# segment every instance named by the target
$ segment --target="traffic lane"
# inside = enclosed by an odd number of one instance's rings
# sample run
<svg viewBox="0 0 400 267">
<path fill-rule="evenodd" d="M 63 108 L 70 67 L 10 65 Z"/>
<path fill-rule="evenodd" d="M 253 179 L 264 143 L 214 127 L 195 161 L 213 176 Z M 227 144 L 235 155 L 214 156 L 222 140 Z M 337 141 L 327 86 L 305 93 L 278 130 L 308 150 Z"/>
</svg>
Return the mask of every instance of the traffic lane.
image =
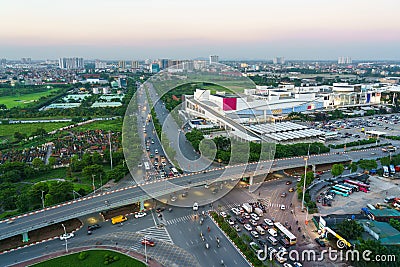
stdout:
<svg viewBox="0 0 400 267">
<path fill-rule="evenodd" d="M 211 220 L 208 216 L 202 225 L 200 225 L 198 216 L 197 219 L 188 221 L 187 222 L 168 225 L 167 228 L 175 244 L 190 252 L 195 256 L 202 266 L 217 266 L 221 264 L 222 259 L 227 266 L 247 266 L 247 264 L 240 255 Z M 187 209 L 180 209 L 180 215 L 187 214 L 192 215 L 194 210 Z M 216 237 L 220 238 L 220 248 L 217 247 Z M 201 231 L 205 237 L 205 241 L 202 241 L 200 235 Z M 209 248 L 204 247 L 207 242 L 209 244 Z M 210 232 L 207 231 L 207 227 L 210 227 Z M 199 209 L 199 214 L 201 214 L 201 210 L 205 209 Z"/>
</svg>

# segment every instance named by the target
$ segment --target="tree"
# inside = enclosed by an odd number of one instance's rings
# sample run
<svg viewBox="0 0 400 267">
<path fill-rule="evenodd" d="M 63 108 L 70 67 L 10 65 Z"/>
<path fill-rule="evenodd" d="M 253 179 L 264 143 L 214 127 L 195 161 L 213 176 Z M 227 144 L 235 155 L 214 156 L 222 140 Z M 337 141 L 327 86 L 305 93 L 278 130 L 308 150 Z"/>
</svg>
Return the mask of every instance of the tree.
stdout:
<svg viewBox="0 0 400 267">
<path fill-rule="evenodd" d="M 99 164 L 99 165 L 103 163 L 103 159 L 100 154 L 97 151 L 93 153 L 92 156 L 92 163 L 95 164 Z"/>
<path fill-rule="evenodd" d="M 48 161 L 48 165 L 52 167 L 54 167 L 56 163 L 56 159 L 53 157 L 49 157 Z"/>
<path fill-rule="evenodd" d="M 387 166 L 391 164 L 390 157 L 384 157 L 380 159 L 380 162 L 382 166 Z"/>
<path fill-rule="evenodd" d="M 377 167 L 377 162 L 374 160 L 360 160 L 358 163 L 358 165 L 361 169 L 366 170 L 376 169 Z"/>
<path fill-rule="evenodd" d="M 331 173 L 334 177 L 338 176 L 342 174 L 344 170 L 344 168 L 343 164 L 335 164 L 332 166 Z"/>
<path fill-rule="evenodd" d="M 344 221 L 337 225 L 338 232 L 346 239 L 354 240 L 359 238 L 364 230 L 363 228 L 357 221 L 353 220 L 344 220 Z"/>
<path fill-rule="evenodd" d="M 41 207 L 42 199 L 42 192 L 43 190 L 43 195 L 47 194 L 49 190 L 49 187 L 47 183 L 45 182 L 40 182 L 33 185 L 28 192 L 28 196 L 32 204 L 37 207 L 40 205 Z"/>
<path fill-rule="evenodd" d="M 14 138 L 18 141 L 22 141 L 22 140 L 27 138 L 27 135 L 25 134 L 23 134 L 19 132 L 15 132 L 14 134 Z"/>
<path fill-rule="evenodd" d="M 102 165 L 94 164 L 92 165 L 90 165 L 83 168 L 82 173 L 84 175 L 88 177 L 91 177 L 93 175 L 99 176 L 100 174 L 104 174 L 104 169 Z"/>
<path fill-rule="evenodd" d="M 42 169 L 43 169 L 44 165 L 44 164 L 43 160 L 37 157 L 38 158 L 35 158 L 32 160 L 32 164 L 33 168 L 37 170 Z"/>
<path fill-rule="evenodd" d="M 352 173 L 356 172 L 358 168 L 357 164 L 353 162 L 352 162 L 349 167 Z"/>
</svg>

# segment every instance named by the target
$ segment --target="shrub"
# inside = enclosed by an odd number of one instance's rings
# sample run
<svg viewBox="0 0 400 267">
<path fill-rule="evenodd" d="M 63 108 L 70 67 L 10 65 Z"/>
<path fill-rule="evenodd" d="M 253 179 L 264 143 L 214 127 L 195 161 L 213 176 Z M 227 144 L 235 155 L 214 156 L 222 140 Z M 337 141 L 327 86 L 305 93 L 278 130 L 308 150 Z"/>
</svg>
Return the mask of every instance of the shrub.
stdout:
<svg viewBox="0 0 400 267">
<path fill-rule="evenodd" d="M 80 260 L 84 260 L 88 257 L 88 253 L 84 251 L 83 251 L 79 253 L 78 258 Z"/>
</svg>

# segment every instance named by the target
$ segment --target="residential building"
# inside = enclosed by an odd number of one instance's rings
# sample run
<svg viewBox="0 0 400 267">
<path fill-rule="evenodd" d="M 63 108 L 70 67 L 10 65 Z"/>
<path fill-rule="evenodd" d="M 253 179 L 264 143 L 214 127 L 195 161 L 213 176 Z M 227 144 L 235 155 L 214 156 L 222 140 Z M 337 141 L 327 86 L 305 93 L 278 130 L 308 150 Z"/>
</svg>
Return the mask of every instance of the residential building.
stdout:
<svg viewBox="0 0 400 267">
<path fill-rule="evenodd" d="M 80 58 L 75 57 L 71 58 L 60 58 L 59 61 L 59 68 L 64 69 L 83 69 L 84 67 L 84 62 L 83 58 Z"/>
<path fill-rule="evenodd" d="M 210 64 L 215 63 L 219 63 L 219 56 L 217 55 L 211 55 L 210 54 L 209 59 Z"/>
</svg>

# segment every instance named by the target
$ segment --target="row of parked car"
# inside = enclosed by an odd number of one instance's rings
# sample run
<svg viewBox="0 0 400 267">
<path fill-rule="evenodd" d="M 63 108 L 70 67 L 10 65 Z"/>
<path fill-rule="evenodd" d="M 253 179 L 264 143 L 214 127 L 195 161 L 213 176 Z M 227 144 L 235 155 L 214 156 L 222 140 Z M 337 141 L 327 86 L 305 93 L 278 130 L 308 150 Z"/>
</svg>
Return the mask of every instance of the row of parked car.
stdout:
<svg viewBox="0 0 400 267">
<path fill-rule="evenodd" d="M 220 215 L 227 219 L 227 221 L 236 231 L 240 232 L 241 230 L 240 224 L 242 224 L 244 229 L 248 231 L 253 238 L 253 241 L 248 244 L 256 254 L 259 250 L 262 250 L 268 241 L 268 258 L 274 258 L 286 267 L 292 267 L 293 265 L 286 262 L 286 258 L 279 256 L 285 254 L 290 246 L 289 242 L 284 237 L 279 235 L 277 231 L 274 227 L 274 221 L 268 218 L 263 218 L 262 213 L 257 214 L 253 212 L 249 213 L 242 207 L 235 207 L 230 210 L 230 212 L 235 215 L 228 218 L 227 212 L 221 212 Z M 254 209 L 258 208 L 265 211 L 265 207 L 262 203 L 256 202 L 258 203 L 247 203 Z M 302 266 L 300 263 L 296 262 L 294 266 Z M 261 238 L 267 234 L 268 234 L 265 238 Z"/>
</svg>

